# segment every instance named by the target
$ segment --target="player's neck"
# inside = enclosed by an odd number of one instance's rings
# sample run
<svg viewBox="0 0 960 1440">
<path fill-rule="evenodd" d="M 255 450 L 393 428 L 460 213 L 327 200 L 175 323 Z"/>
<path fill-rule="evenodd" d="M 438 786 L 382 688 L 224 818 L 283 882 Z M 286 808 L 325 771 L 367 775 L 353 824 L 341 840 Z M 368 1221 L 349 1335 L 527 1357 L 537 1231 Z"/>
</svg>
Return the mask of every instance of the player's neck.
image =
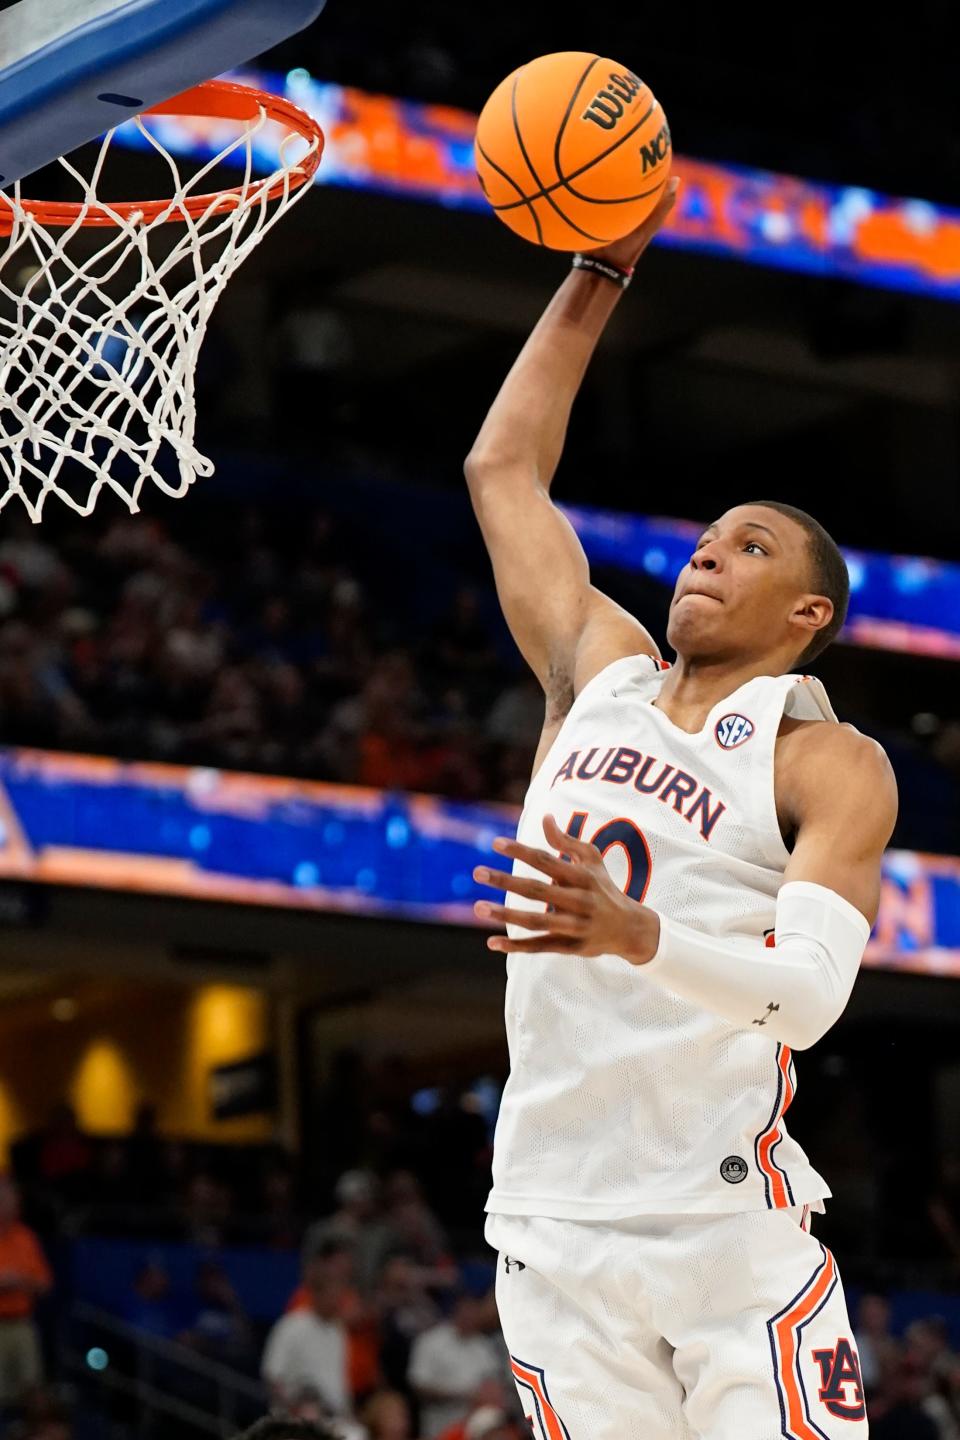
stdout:
<svg viewBox="0 0 960 1440">
<path fill-rule="evenodd" d="M 666 674 L 655 704 L 679 728 L 695 734 L 701 730 L 711 709 L 719 702 L 756 676 L 786 673 L 791 663 L 774 655 L 751 660 L 721 660 L 688 659 L 678 655 L 676 662 Z"/>
</svg>

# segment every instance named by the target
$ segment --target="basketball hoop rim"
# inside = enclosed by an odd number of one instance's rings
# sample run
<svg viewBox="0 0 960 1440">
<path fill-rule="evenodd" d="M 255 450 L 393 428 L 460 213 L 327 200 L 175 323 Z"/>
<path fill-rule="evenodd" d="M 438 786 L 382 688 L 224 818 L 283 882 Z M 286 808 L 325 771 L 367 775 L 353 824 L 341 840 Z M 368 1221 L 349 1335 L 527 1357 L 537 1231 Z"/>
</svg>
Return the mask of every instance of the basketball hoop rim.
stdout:
<svg viewBox="0 0 960 1440">
<path fill-rule="evenodd" d="M 247 122 L 256 120 L 261 112 L 310 144 L 312 148 L 297 165 L 285 170 L 259 199 L 270 202 L 311 182 L 321 162 L 325 138 L 319 123 L 293 102 L 255 87 L 211 79 L 141 112 L 145 115 L 199 116 Z M 106 228 L 128 221 L 149 224 L 161 217 L 168 223 L 182 222 L 187 215 L 198 218 L 216 209 L 219 203 L 238 207 L 250 193 L 240 186 L 203 194 L 183 196 L 175 205 L 171 199 L 109 203 L 55 202 L 16 200 L 0 191 L 0 236 L 10 235 L 18 211 L 29 215 L 48 228 L 67 228 L 79 221 L 83 227 Z"/>
</svg>

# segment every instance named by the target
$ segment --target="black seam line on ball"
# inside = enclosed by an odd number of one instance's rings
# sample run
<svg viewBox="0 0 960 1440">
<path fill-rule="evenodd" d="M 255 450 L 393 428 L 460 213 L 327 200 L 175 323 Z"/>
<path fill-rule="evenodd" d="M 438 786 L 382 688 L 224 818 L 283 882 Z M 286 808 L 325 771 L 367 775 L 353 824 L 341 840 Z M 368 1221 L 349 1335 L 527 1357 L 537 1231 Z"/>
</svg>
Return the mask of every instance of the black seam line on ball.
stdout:
<svg viewBox="0 0 960 1440">
<path fill-rule="evenodd" d="M 580 167 L 567 176 L 563 176 L 555 182 L 529 197 L 530 201 L 542 198 L 549 200 L 551 192 L 565 187 L 577 198 L 589 199 L 591 203 L 604 204 L 624 203 L 624 200 L 597 200 L 579 195 L 572 187 L 570 183 L 612 153 L 635 134 L 646 122 L 658 104 L 655 100 L 643 117 L 634 124 L 623 136 L 600 155 Z M 516 208 L 517 204 L 525 202 L 511 202 L 501 206 L 493 206 L 497 210 Z M 625 198 L 642 198 L 651 192 L 645 192 L 642 196 Z"/>
<path fill-rule="evenodd" d="M 519 75 L 514 79 L 511 95 L 511 104 L 515 133 L 525 162 L 535 183 L 540 187 L 540 194 L 529 198 L 529 203 L 538 198 L 543 198 L 564 222 L 568 226 L 579 235 L 599 245 L 606 243 L 604 239 L 585 230 L 567 217 L 548 192 L 531 162 L 525 146 L 519 124 L 516 103 L 517 86 Z"/>
<path fill-rule="evenodd" d="M 536 229 L 538 242 L 542 247 L 544 243 L 542 230 L 539 220 L 532 202 L 526 199 L 518 183 L 489 156 L 477 137 L 476 145 L 481 155 L 488 165 L 505 180 L 523 197 L 516 205 L 525 204 L 529 210 Z M 491 206 L 495 210 L 502 208 L 516 208 L 515 204 L 505 207 Z"/>
<path fill-rule="evenodd" d="M 600 63 L 600 56 L 594 56 L 580 77 L 569 101 L 556 137 L 554 155 L 555 169 L 559 177 L 562 173 L 559 160 L 559 152 L 565 130 L 578 96 L 587 78 L 595 66 Z"/>
</svg>

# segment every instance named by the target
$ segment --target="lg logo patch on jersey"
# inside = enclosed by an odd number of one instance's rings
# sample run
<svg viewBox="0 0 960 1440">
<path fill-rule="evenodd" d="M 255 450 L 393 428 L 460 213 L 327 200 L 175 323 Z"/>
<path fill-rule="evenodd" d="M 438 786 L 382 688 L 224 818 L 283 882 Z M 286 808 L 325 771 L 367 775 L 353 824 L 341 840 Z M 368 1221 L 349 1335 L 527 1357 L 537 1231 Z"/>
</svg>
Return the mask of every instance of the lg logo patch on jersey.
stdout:
<svg viewBox="0 0 960 1440">
<path fill-rule="evenodd" d="M 715 728 L 716 739 L 721 748 L 728 749 L 736 748 L 749 740 L 754 733 L 755 727 L 752 721 L 746 716 L 734 713 L 726 715 L 719 720 Z"/>
</svg>

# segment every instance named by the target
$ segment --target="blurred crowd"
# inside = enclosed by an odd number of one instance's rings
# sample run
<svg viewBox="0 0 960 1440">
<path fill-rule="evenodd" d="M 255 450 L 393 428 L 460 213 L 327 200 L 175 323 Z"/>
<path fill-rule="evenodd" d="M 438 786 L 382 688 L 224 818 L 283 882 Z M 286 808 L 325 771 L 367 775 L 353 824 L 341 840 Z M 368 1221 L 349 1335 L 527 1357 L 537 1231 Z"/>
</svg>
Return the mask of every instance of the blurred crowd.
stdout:
<svg viewBox="0 0 960 1440">
<path fill-rule="evenodd" d="M 433 617 L 412 614 L 402 589 L 378 576 L 375 558 L 323 510 L 274 515 L 265 505 L 242 508 L 226 521 L 194 507 L 189 534 L 177 536 L 159 519 L 140 516 L 36 528 L 11 512 L 0 541 L 0 743 L 100 751 L 131 757 L 304 775 L 323 780 L 430 791 L 459 797 L 521 800 L 542 718 L 542 698 L 535 682 L 497 653 L 477 589 L 467 584 L 438 596 Z"/>
<path fill-rule="evenodd" d="M 960 1435 L 960 1356 L 951 1341 L 949 1326 L 940 1315 L 911 1321 L 899 1335 L 892 1331 L 890 1301 L 882 1294 L 864 1293 L 855 1314 L 854 1327 L 873 1440 L 957 1440 Z"/>
<path fill-rule="evenodd" d="M 402 1170 L 384 1177 L 356 1168 L 337 1178 L 331 1208 L 297 1234 L 300 1278 L 292 1284 L 279 1313 L 265 1323 L 246 1308 L 231 1273 L 232 1255 L 198 1239 L 192 1290 L 177 1289 L 159 1251 L 143 1246 L 141 1263 L 117 1316 L 142 1343 L 171 1342 L 155 1373 L 167 1393 L 197 1406 L 205 1398 L 201 1376 L 175 1362 L 178 1355 L 191 1355 L 262 1383 L 261 1399 L 251 1407 L 305 1425 L 286 1434 L 357 1440 L 521 1440 L 530 1435 L 511 1380 L 508 1358 L 498 1326 L 490 1261 L 460 1257 L 416 1176 Z M 894 1324 L 894 1297 L 868 1289 L 858 1294 L 852 1311 L 863 1385 L 875 1440 L 960 1440 L 960 1372 L 956 1308 L 951 1322 L 935 1312 Z M 20 1220 L 17 1186 L 0 1180 L 0 1405 L 10 1440 L 85 1440 L 79 1425 L 83 1404 L 70 1403 L 70 1392 L 46 1388 L 34 1310 L 51 1286 L 51 1272 L 39 1236 Z M 62 1128 L 54 1142 L 62 1163 L 83 1139 Z M 135 1364 L 118 1341 L 109 1340 L 113 1365 Z M 281 1436 L 282 1431 L 259 1426 L 252 1434 Z"/>
<path fill-rule="evenodd" d="M 312 502 L 265 499 L 224 505 L 198 495 L 187 506 L 168 501 L 148 516 L 54 517 L 40 529 L 10 511 L 0 541 L 0 744 L 109 753 L 126 758 L 287 774 L 317 780 L 522 804 L 544 715 L 542 691 L 506 632 L 466 495 L 439 499 L 385 480 L 356 476 L 354 509 L 337 514 Z M 883 743 L 898 772 L 901 802 L 895 847 L 955 853 L 960 840 L 960 721 L 924 713 L 913 716 L 912 732 L 862 712 L 857 691 L 834 673 L 836 702 L 848 719 Z M 650 583 L 641 595 L 622 597 L 661 634 L 670 593 Z M 331 488 L 351 481 L 331 474 L 321 482 Z"/>
<path fill-rule="evenodd" d="M 44 1201 L 54 1190 L 63 1203 L 59 1234 L 70 1234 L 98 1214 L 94 1227 L 113 1236 L 125 1234 L 118 1194 L 129 1202 L 141 1259 L 115 1312 L 125 1331 L 87 1332 L 78 1350 L 102 1355 L 115 1374 L 143 1375 L 132 1346 L 167 1341 L 174 1345 L 154 1355 L 152 1376 L 166 1394 L 200 1410 L 215 1398 L 207 1376 L 176 1357 L 188 1354 L 263 1384 L 259 1400 L 251 1405 L 301 1420 L 337 1417 L 345 1440 L 519 1440 L 524 1431 L 497 1322 L 491 1257 L 457 1257 L 449 1233 L 411 1171 L 398 1170 L 380 1177 L 368 1170 L 347 1171 L 336 1180 L 330 1212 L 310 1222 L 291 1203 L 291 1189 L 277 1185 L 278 1168 L 262 1167 L 263 1193 L 251 1186 L 255 1160 L 248 1147 L 236 1152 L 246 1178 L 245 1205 L 274 1207 L 272 1235 L 245 1236 L 247 1243 L 295 1252 L 300 1278 L 291 1285 L 282 1313 L 265 1319 L 244 1306 L 229 1268 L 243 1232 L 237 1228 L 237 1192 L 214 1165 L 178 1176 L 177 1147 L 163 1144 L 144 1110 L 131 1137 L 99 1149 L 81 1132 L 68 1105 L 62 1105 L 46 1129 L 17 1151 L 33 1213 L 44 1216 L 44 1241 L 20 1217 L 20 1186 L 0 1179 L 0 1434 L 31 1440 L 73 1440 L 70 1406 L 43 1385 L 44 1362 L 35 1313 L 55 1281 L 44 1251 L 57 1241 Z M 191 1287 L 179 1285 L 166 1263 L 172 1237 L 196 1256 Z M 125 1177 L 115 1194 L 104 1179 Z M 145 1209 L 143 1197 L 150 1185 L 158 1187 Z M 135 1418 L 121 1408 L 119 1420 Z"/>
<path fill-rule="evenodd" d="M 463 1269 L 455 1260 L 448 1237 L 413 1176 L 401 1171 L 381 1182 L 369 1171 L 352 1171 L 339 1178 L 333 1212 L 307 1227 L 301 1246 L 301 1280 L 287 1298 L 285 1311 L 266 1329 L 245 1311 L 223 1260 L 207 1257 L 198 1263 L 193 1294 L 178 1294 L 160 1258 L 147 1258 L 137 1275 L 122 1315 L 140 1333 L 175 1341 L 208 1359 L 263 1379 L 268 1399 L 276 1412 L 307 1421 L 332 1415 L 349 1424 L 345 1433 L 357 1440 L 478 1440 L 481 1435 L 503 1440 L 518 1434 L 507 1359 L 499 1334 L 489 1265 Z"/>
<path fill-rule="evenodd" d="M 492 1261 L 477 1228 L 489 1172 L 491 1116 L 478 1107 L 479 1081 L 462 1090 L 405 1093 L 395 1065 L 370 1072 L 352 1051 L 337 1056 L 315 1115 L 325 1134 L 325 1168 L 312 1175 L 277 1148 L 188 1145 L 159 1134 L 153 1109 L 142 1105 L 129 1135 L 109 1140 L 85 1135 L 68 1103 L 59 1105 L 45 1127 L 13 1147 L 16 1182 L 0 1181 L 0 1435 L 16 1440 L 97 1440 L 108 1432 L 83 1428 L 95 1391 L 62 1370 L 60 1337 L 69 1332 L 70 1282 L 54 1257 L 73 1236 L 105 1237 L 126 1246 L 122 1280 L 94 1304 L 126 1328 L 117 1333 L 86 1327 L 73 1346 L 78 1354 L 104 1353 L 114 1375 L 138 1373 L 137 1346 L 153 1354 L 153 1378 L 167 1396 L 216 1414 L 216 1388 L 197 1362 L 214 1362 L 241 1378 L 235 1415 L 240 1426 L 268 1409 L 276 1417 L 333 1425 L 343 1440 L 520 1440 L 526 1434 L 496 1316 Z M 857 1245 L 841 1201 L 831 1201 L 820 1232 L 843 1256 L 873 1434 L 883 1440 L 960 1440 L 960 1308 L 952 1292 L 960 1288 L 960 1161 L 948 1159 L 924 1210 L 942 1297 L 877 1291 L 883 1268 Z M 137 1413 L 117 1401 L 111 1415 L 111 1436 L 125 1436 Z M 236 1263 L 243 1252 L 260 1256 L 258 1274 L 275 1276 L 264 1291 Z M 838 1118 L 848 1135 L 862 1130 L 847 1112 Z M 838 1192 L 856 1191 L 855 1176 L 847 1174 Z M 20 1220 L 20 1194 L 29 1224 Z"/>
</svg>

